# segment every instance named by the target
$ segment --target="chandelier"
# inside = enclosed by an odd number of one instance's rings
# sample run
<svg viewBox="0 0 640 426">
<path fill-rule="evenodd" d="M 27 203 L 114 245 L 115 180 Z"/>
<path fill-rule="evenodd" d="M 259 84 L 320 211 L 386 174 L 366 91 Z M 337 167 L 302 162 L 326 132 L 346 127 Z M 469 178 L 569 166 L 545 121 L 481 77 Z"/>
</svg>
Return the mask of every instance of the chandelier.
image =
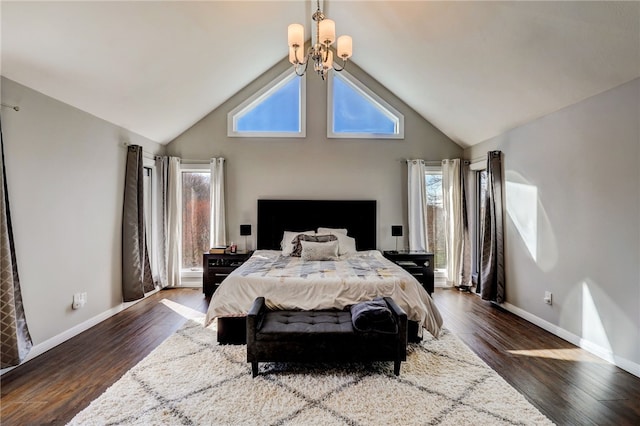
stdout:
<svg viewBox="0 0 640 426">
<path fill-rule="evenodd" d="M 320 9 L 319 0 L 317 0 L 317 11 L 312 15 L 312 19 L 316 22 L 316 41 L 309 49 L 305 56 L 304 51 L 304 27 L 300 24 L 292 24 L 288 26 L 289 60 L 298 76 L 303 76 L 306 72 L 310 62 L 313 62 L 313 68 L 324 80 L 331 68 L 337 71 L 342 71 L 346 66 L 348 58 L 352 56 L 352 37 L 345 35 L 339 37 L 337 41 L 337 56 L 342 59 L 343 63 L 340 68 L 333 60 L 333 53 L 330 48 L 335 40 L 335 22 L 327 18 Z"/>
</svg>

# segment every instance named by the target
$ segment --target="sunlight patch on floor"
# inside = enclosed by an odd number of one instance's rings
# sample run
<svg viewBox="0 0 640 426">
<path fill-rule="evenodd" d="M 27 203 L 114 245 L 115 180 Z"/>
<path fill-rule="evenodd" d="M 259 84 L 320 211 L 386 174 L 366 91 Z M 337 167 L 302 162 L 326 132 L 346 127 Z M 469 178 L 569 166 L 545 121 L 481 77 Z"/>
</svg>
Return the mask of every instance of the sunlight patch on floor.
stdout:
<svg viewBox="0 0 640 426">
<path fill-rule="evenodd" d="M 506 351 L 509 353 L 514 355 L 540 358 L 553 359 L 565 361 L 581 361 L 605 364 L 607 364 L 607 362 L 599 358 L 594 356 L 579 348 L 569 348 L 565 349 L 547 349 L 513 350 Z"/>
<path fill-rule="evenodd" d="M 162 299 L 160 302 L 178 314 L 182 316 L 187 319 L 200 323 L 204 325 L 205 314 L 199 311 L 173 301 L 166 299 Z"/>
</svg>

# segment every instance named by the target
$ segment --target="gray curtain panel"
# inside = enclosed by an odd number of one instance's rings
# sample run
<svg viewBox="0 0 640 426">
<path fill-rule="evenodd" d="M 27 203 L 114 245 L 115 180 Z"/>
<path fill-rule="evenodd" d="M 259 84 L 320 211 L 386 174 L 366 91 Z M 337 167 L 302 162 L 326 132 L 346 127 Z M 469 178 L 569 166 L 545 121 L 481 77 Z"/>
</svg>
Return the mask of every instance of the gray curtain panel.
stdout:
<svg viewBox="0 0 640 426">
<path fill-rule="evenodd" d="M 143 174 L 143 152 L 141 147 L 136 145 L 129 145 L 127 152 L 122 231 L 122 284 L 123 298 L 125 302 L 136 300 L 144 297 L 144 293 L 154 289 L 146 242 L 144 219 Z"/>
<path fill-rule="evenodd" d="M 0 123 L 1 176 L 2 182 L 0 186 L 0 273 L 1 280 L 0 285 L 0 313 L 1 317 L 0 338 L 0 368 L 5 368 L 17 365 L 26 357 L 33 344 L 27 325 L 22 299 L 13 237 L 5 167 L 4 148 Z"/>
<path fill-rule="evenodd" d="M 492 151 L 488 153 L 487 168 L 487 189 L 484 201 L 485 215 L 481 229 L 482 247 L 480 255 L 479 285 L 476 291 L 480 292 L 482 299 L 503 303 L 505 299 L 504 245 L 503 214 L 504 209 L 503 198 L 503 184 L 501 151 Z"/>
</svg>

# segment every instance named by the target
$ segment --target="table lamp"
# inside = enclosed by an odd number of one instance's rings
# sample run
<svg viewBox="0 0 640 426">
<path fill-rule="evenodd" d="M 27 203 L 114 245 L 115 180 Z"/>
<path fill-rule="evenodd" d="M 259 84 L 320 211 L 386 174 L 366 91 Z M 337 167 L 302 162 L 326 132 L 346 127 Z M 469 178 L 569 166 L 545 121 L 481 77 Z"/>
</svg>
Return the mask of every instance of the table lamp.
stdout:
<svg viewBox="0 0 640 426">
<path fill-rule="evenodd" d="M 396 237 L 396 253 L 398 250 L 398 237 L 401 237 L 403 234 L 403 227 L 400 225 L 392 225 L 391 228 L 391 235 L 395 237 Z"/>
<path fill-rule="evenodd" d="M 248 249 L 247 240 L 247 236 L 251 235 L 251 225 L 249 224 L 244 224 L 240 225 L 240 235 L 245 237 L 245 251 L 249 251 Z"/>
</svg>

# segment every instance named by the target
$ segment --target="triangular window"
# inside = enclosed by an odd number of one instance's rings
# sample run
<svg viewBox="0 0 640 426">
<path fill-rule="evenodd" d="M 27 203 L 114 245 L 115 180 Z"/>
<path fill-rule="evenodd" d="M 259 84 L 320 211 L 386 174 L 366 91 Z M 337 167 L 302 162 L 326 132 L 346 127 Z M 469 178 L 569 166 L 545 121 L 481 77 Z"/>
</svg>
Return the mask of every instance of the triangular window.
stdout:
<svg viewBox="0 0 640 426">
<path fill-rule="evenodd" d="M 404 116 L 396 110 L 351 75 L 345 72 L 338 73 L 333 72 L 329 80 L 328 95 L 328 122 L 327 137 L 332 138 L 367 138 L 400 139 L 404 138 Z"/>
<path fill-rule="evenodd" d="M 228 116 L 228 136 L 249 137 L 305 137 L 305 79 L 288 70 L 230 112 Z"/>
</svg>

